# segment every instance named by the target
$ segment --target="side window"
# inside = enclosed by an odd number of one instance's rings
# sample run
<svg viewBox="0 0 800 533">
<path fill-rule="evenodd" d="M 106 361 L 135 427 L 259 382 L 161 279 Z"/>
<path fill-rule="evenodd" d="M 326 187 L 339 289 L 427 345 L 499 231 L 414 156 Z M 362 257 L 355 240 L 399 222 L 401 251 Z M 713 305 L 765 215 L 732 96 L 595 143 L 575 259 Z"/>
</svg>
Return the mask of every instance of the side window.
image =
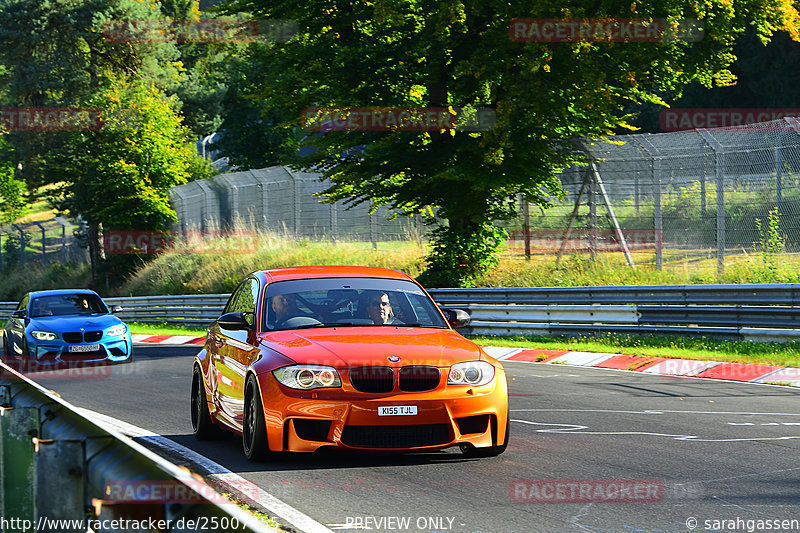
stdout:
<svg viewBox="0 0 800 533">
<path fill-rule="evenodd" d="M 417 295 L 409 294 L 408 296 L 415 315 L 420 322 L 428 324 L 434 324 L 441 320 L 434 317 L 431 313 L 432 310 L 430 305 L 427 300 L 422 297 Z"/>
<path fill-rule="evenodd" d="M 247 281 L 241 284 L 237 288 L 232 294 L 227 303 L 224 310 L 224 313 L 236 312 L 237 299 L 238 300 Z"/>
<path fill-rule="evenodd" d="M 29 296 L 27 294 L 21 301 L 16 309 L 17 310 L 27 310 L 29 300 Z"/>
<path fill-rule="evenodd" d="M 238 293 L 234 302 L 232 312 L 237 312 L 254 313 L 255 310 L 258 286 L 257 280 L 250 278 L 244 281 L 237 292 Z"/>
</svg>

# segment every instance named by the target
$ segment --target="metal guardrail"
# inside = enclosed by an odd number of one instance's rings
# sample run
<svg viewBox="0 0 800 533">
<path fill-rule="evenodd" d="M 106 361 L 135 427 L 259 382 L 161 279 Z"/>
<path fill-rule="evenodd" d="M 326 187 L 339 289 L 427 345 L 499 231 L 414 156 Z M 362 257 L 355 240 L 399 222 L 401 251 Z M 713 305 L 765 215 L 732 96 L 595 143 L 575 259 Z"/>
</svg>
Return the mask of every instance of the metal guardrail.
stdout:
<svg viewBox="0 0 800 533">
<path fill-rule="evenodd" d="M 744 285 L 691 285 L 480 289 L 434 289 L 429 291 L 439 305 L 464 308 L 471 315 L 471 324 L 463 331 L 470 334 L 497 335 L 587 336 L 607 333 L 706 336 L 741 340 L 780 341 L 800 339 L 800 284 L 748 284 Z"/>
<path fill-rule="evenodd" d="M 692 285 L 479 289 L 433 289 L 429 291 L 440 306 L 464 308 L 471 315 L 471 324 L 462 331 L 471 334 L 500 335 L 592 335 L 604 333 L 711 336 L 734 339 L 769 340 L 774 341 L 800 339 L 800 284 L 749 284 L 745 285 Z M 205 326 L 220 315 L 228 298 L 228 294 L 162 296 L 106 298 L 108 305 L 121 305 L 124 310 L 118 314 L 124 320 L 174 323 Z M 0 302 L 0 312 L 8 316 L 17 304 L 12 302 Z"/>
<path fill-rule="evenodd" d="M 429 291 L 439 303 L 463 302 L 493 304 L 504 303 L 515 304 L 605 304 L 704 305 L 768 305 L 800 306 L 800 284 L 721 284 L 715 285 L 616 286 L 582 287 L 478 289 L 433 289 Z"/>
<path fill-rule="evenodd" d="M 104 299 L 109 306 L 119 305 L 124 308 L 118 315 L 122 320 L 129 321 L 164 322 L 200 326 L 205 326 L 221 315 L 230 294 L 209 294 L 206 295 L 150 296 L 140 297 L 116 297 Z"/>
<path fill-rule="evenodd" d="M 98 531 L 150 530 L 169 531 L 248 531 L 256 533 L 272 533 L 276 531 L 221 496 L 197 476 L 174 465 L 114 430 L 84 417 L 54 393 L 0 363 L 0 513 L 0 530 L 57 532 Z M 162 525 L 138 526 L 150 519 Z"/>
</svg>

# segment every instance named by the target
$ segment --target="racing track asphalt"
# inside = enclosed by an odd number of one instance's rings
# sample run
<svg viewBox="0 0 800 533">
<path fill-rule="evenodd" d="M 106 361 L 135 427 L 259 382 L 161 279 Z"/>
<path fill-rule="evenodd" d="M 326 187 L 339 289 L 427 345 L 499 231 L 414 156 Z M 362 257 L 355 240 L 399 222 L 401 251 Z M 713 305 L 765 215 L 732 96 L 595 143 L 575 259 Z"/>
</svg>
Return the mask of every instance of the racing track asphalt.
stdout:
<svg viewBox="0 0 800 533">
<path fill-rule="evenodd" d="M 800 520 L 800 390 L 785 387 L 647 375 L 639 373 L 557 365 L 505 362 L 511 391 L 512 434 L 507 453 L 493 459 L 464 459 L 457 450 L 403 456 L 335 454 L 288 456 L 272 462 L 253 464 L 244 459 L 238 438 L 198 443 L 191 434 L 189 399 L 192 359 L 197 346 L 136 346 L 136 363 L 114 367 L 110 376 L 99 378 L 54 378 L 37 380 L 75 405 L 102 413 L 165 436 L 225 466 L 332 530 L 354 531 L 359 519 L 374 531 L 515 533 L 520 532 L 688 532 L 695 519 L 701 532 L 705 525 L 722 525 L 722 531 L 745 531 L 758 520 Z M 645 493 L 626 492 L 634 502 L 569 502 L 570 484 L 579 480 L 593 488 L 640 480 L 663 487 L 656 501 L 638 501 Z M 538 488 L 540 497 L 558 500 L 544 503 L 512 501 L 511 496 L 535 497 Z M 718 524 L 706 520 L 740 521 Z"/>
</svg>

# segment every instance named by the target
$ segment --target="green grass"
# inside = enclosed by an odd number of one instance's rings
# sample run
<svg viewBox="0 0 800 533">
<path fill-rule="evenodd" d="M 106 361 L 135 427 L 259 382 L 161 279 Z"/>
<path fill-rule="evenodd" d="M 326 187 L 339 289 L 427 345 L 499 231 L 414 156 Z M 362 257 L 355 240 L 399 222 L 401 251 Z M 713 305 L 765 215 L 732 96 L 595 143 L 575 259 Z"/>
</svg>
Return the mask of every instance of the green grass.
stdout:
<svg viewBox="0 0 800 533">
<path fill-rule="evenodd" d="M 746 341 L 733 341 L 702 338 L 610 335 L 590 338 L 577 338 L 470 336 L 470 339 L 482 346 L 502 346 L 541 349 L 614 353 L 629 355 L 654 356 L 671 358 L 766 364 L 779 366 L 800 367 L 800 342 L 782 343 L 758 343 Z"/>
<path fill-rule="evenodd" d="M 206 329 L 193 326 L 187 326 L 165 323 L 128 322 L 132 334 L 168 335 L 176 335 L 202 337 L 206 336 Z"/>
<path fill-rule="evenodd" d="M 4 269 L 0 276 L 0 300 L 18 302 L 26 292 L 37 290 L 44 290 L 64 288 L 79 288 L 88 287 L 90 283 L 90 270 L 87 264 L 57 264 L 44 267 L 40 265 L 30 265 L 23 269 L 17 267 Z M 104 296 L 106 295 L 102 289 L 98 291 Z"/>
<path fill-rule="evenodd" d="M 356 265 L 394 268 L 416 276 L 423 270 L 426 250 L 413 241 L 398 241 L 379 243 L 376 252 L 369 243 L 296 240 L 289 237 L 261 232 L 244 238 L 223 238 L 211 242 L 184 243 L 144 264 L 114 292 L 121 295 L 229 293 L 246 274 L 254 270 L 289 266 L 312 265 Z M 593 260 L 586 254 L 565 255 L 559 266 L 555 267 L 555 254 L 534 255 L 530 261 L 508 252 L 502 253 L 497 267 L 473 280 L 473 286 L 480 287 L 644 285 L 728 283 L 800 282 L 800 254 L 783 253 L 767 265 L 762 257 L 742 250 L 731 250 L 727 256 L 724 275 L 718 278 L 716 256 L 705 250 L 664 250 L 663 270 L 655 270 L 655 257 L 652 250 L 633 253 L 635 269 L 628 267 L 621 253 L 602 253 Z"/>
<path fill-rule="evenodd" d="M 423 252 L 415 241 L 378 242 L 377 251 L 372 249 L 371 243 L 314 241 L 260 232 L 251 232 L 240 237 L 222 238 L 207 242 L 180 243 L 170 250 L 145 263 L 114 292 L 119 295 L 144 295 L 230 293 L 246 275 L 255 270 L 282 267 L 308 265 L 356 265 L 394 268 L 416 276 L 421 270 Z"/>
</svg>

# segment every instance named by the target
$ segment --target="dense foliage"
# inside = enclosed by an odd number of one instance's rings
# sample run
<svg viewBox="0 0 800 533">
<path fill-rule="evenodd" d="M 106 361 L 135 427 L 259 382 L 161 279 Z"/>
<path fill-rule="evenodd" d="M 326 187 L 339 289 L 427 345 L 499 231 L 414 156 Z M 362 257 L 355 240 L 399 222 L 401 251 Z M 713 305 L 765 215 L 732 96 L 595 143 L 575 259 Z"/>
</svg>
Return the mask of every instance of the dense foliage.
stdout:
<svg viewBox="0 0 800 533">
<path fill-rule="evenodd" d="M 728 80 L 734 42 L 749 27 L 765 42 L 780 28 L 796 34 L 797 12 L 788 0 L 728 3 L 647 1 L 635 3 L 528 1 L 510 3 L 502 1 L 417 0 L 331 3 L 327 1 L 234 0 L 226 5 L 229 12 L 248 11 L 258 18 L 297 20 L 300 32 L 296 40 L 255 45 L 251 51 L 261 70 L 251 78 L 263 110 L 279 110 L 285 129 L 298 125 L 306 108 L 432 107 L 489 108 L 497 114 L 495 128 L 474 132 L 444 128 L 439 131 L 337 131 L 309 135 L 306 142 L 314 147 L 294 163 L 319 170 L 334 183 L 326 192 L 328 199 L 388 206 L 411 215 L 433 207 L 447 224 L 436 232 L 426 276 L 437 284 L 462 285 L 491 265 L 484 252 L 494 250 L 495 237 L 484 230 L 495 220 L 513 217 L 517 192 L 530 201 L 546 207 L 549 196 L 561 194 L 557 170 L 580 158 L 572 139 L 600 137 L 630 126 L 625 110 L 630 103 L 663 103 L 663 95 L 677 95 L 692 81 L 711 87 L 715 80 Z M 525 43 L 509 39 L 509 21 L 524 18 L 592 18 L 596 17 L 698 19 L 704 21 L 705 39 L 694 43 L 680 40 L 630 43 L 599 42 Z"/>
<path fill-rule="evenodd" d="M 633 113 L 648 105 L 655 109 L 679 98 L 688 86 L 721 87 L 734 85 L 736 43 L 767 43 L 780 31 L 797 40 L 798 15 L 792 0 L 594 2 L 585 1 L 417 0 L 346 1 L 230 0 L 226 2 L 187 0 L 5 0 L 0 5 L 0 104 L 9 107 L 85 107 L 138 113 L 136 126 L 93 132 L 6 132 L 7 148 L 0 150 L 2 187 L 8 198 L 25 198 L 22 187 L 61 183 L 53 200 L 59 208 L 91 222 L 92 261 L 104 260 L 98 243 L 100 227 L 148 229 L 164 227 L 174 216 L 165 198 L 168 186 L 212 173 L 185 148 L 187 141 L 221 130 L 223 139 L 213 147 L 244 168 L 286 163 L 321 171 L 333 184 L 325 193 L 325 200 L 390 206 L 396 212 L 443 221 L 434 231 L 423 280 L 432 285 L 468 285 L 497 263 L 493 255 L 504 236 L 494 223 L 515 216 L 517 194 L 544 208 L 561 192 L 558 170 L 582 158 L 577 139 L 596 138 L 633 129 Z M 676 39 L 653 42 L 520 42 L 509 37 L 509 23 L 516 18 L 611 18 L 697 19 L 703 23 L 704 38 L 698 42 Z M 222 14 L 270 22 L 293 21 L 299 30 L 293 38 L 242 43 L 116 42 L 104 36 L 105 23 L 122 20 L 193 19 Z M 301 117 L 311 108 L 431 108 L 495 118 L 471 130 L 448 125 L 426 131 L 319 131 L 302 128 Z M 741 62 L 742 73 L 758 69 L 775 49 L 759 48 Z M 740 94 L 759 95 L 767 85 L 751 81 Z M 795 42 L 780 37 L 779 46 L 796 54 Z M 201 13 L 213 5 L 217 12 Z"/>
</svg>

